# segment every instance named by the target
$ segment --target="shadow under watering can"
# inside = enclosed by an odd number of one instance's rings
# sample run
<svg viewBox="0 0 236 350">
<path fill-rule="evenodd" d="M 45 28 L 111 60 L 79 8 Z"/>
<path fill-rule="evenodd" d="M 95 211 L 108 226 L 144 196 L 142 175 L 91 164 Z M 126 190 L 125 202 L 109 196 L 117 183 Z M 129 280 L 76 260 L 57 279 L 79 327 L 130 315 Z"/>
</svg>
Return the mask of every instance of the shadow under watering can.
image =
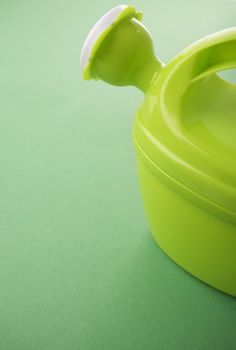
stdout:
<svg viewBox="0 0 236 350">
<path fill-rule="evenodd" d="M 98 21 L 87 37 L 81 55 L 81 64 L 84 70 L 84 80 L 99 79 L 111 84 L 119 86 L 132 85 L 140 89 L 145 95 L 144 101 L 138 111 L 133 130 L 133 138 L 137 153 L 140 181 L 146 213 L 153 236 L 162 249 L 177 263 L 189 272 L 203 281 L 236 297 L 236 117 L 236 85 L 222 78 L 216 73 L 236 68 L 236 27 L 212 34 L 196 42 L 183 51 L 168 64 L 162 63 L 155 55 L 151 35 L 141 22 L 143 15 L 132 6 L 120 5 L 110 11 Z"/>
</svg>

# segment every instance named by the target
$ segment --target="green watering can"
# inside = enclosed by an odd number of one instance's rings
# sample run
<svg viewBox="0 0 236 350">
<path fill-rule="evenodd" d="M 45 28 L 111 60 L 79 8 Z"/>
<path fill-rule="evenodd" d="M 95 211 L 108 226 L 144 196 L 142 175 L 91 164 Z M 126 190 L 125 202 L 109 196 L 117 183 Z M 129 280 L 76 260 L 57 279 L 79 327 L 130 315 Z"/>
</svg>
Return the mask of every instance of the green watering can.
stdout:
<svg viewBox="0 0 236 350">
<path fill-rule="evenodd" d="M 236 297 L 236 85 L 221 78 L 216 72 L 236 68 L 236 27 L 211 35 L 198 41 L 183 51 L 166 66 L 155 56 L 151 36 L 141 22 L 143 15 L 132 6 L 121 5 L 114 8 L 99 20 L 87 37 L 81 55 L 81 63 L 84 70 L 84 79 L 101 79 L 111 84 L 120 86 L 133 85 L 142 90 L 145 96 L 144 102 L 139 109 L 133 130 L 133 138 L 138 157 L 138 168 L 145 209 L 153 236 L 163 250 L 178 264 L 193 275 L 212 286 Z"/>
</svg>

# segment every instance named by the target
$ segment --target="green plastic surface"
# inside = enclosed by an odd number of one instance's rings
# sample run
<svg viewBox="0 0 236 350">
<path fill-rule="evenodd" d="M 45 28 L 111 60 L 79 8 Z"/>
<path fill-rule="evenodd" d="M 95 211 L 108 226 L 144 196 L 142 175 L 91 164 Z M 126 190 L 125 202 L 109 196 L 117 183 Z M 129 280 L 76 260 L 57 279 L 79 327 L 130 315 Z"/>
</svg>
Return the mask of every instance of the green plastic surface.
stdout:
<svg viewBox="0 0 236 350">
<path fill-rule="evenodd" d="M 97 41 L 88 65 L 94 78 L 99 78 L 114 85 L 135 85 L 146 94 L 144 102 L 139 109 L 133 132 L 134 141 L 141 164 L 139 173 L 146 212 L 154 238 L 171 258 L 195 276 L 215 287 L 236 297 L 236 140 L 235 136 L 236 126 L 236 85 L 218 76 L 217 72 L 236 68 L 236 27 L 212 34 L 193 44 L 183 51 L 166 66 L 155 57 L 150 34 L 136 17 L 134 9 L 129 16 L 120 15 Z M 187 215 L 181 220 L 180 208 Z M 162 192 L 162 183 L 168 188 Z M 178 195 L 176 199 L 171 191 Z M 183 197 L 187 202 L 184 206 Z M 126 8 L 123 13 L 130 9 Z"/>
<path fill-rule="evenodd" d="M 236 140 L 235 136 L 236 124 L 236 85 L 221 78 L 216 73 L 222 70 L 236 67 L 236 27 L 213 34 L 197 42 L 186 49 L 168 64 L 159 74 L 157 78 L 150 86 L 143 104 L 140 108 L 137 122 L 135 126 L 134 137 L 139 146 L 153 162 L 175 179 L 212 202 L 220 208 L 232 221 L 236 222 Z"/>
<path fill-rule="evenodd" d="M 0 189 L 0 350 L 222 350 L 234 350 L 236 346 L 236 306 L 235 299 L 217 291 L 187 274 L 167 257 L 153 240 L 148 230 L 138 186 L 135 155 L 132 143 L 131 129 L 136 109 L 143 99 L 143 94 L 131 87 L 121 89 L 97 82 L 83 82 L 79 64 L 79 55 L 84 40 L 92 24 L 109 9 L 117 5 L 116 1 L 81 2 L 76 0 L 1 1 L 0 6 L 0 121 Z M 210 33 L 235 25 L 236 3 L 230 2 L 134 1 L 134 5 L 143 11 L 158 53 L 166 63 L 191 42 Z"/>
</svg>

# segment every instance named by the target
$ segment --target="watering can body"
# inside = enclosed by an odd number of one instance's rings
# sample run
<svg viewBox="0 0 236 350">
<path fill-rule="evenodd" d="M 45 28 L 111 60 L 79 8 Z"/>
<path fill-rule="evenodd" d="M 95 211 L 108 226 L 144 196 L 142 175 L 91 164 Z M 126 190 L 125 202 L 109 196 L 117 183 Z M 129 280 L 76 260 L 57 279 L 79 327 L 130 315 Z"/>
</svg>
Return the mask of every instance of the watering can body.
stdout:
<svg viewBox="0 0 236 350">
<path fill-rule="evenodd" d="M 139 176 L 146 214 L 153 236 L 162 249 L 178 264 L 193 275 L 212 286 L 236 297 L 236 132 L 236 86 L 220 77 L 217 72 L 228 69 L 236 68 L 236 27 L 209 36 L 198 41 L 183 51 L 166 66 L 155 56 L 150 34 L 141 23 L 142 15 L 131 6 L 122 5 L 112 10 L 101 19 L 90 33 L 85 43 L 81 57 L 85 79 L 101 79 L 114 85 L 133 85 L 142 90 L 146 96 L 138 110 L 133 129 L 133 138 L 137 155 Z"/>
</svg>

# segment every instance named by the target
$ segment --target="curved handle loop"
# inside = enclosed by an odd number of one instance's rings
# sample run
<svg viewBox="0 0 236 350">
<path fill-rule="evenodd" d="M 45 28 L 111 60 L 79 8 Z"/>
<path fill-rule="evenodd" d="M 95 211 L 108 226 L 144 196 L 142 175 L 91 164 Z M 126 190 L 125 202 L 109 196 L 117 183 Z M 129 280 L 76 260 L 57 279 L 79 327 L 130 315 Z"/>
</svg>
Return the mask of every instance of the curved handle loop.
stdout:
<svg viewBox="0 0 236 350">
<path fill-rule="evenodd" d="M 205 39 L 204 47 L 199 50 L 196 54 L 195 61 L 195 67 L 193 77 L 191 83 L 195 82 L 212 74 L 216 73 L 220 71 L 236 68 L 236 27 L 234 27 L 222 32 L 214 34 Z M 199 41 L 199 45 L 202 43 Z"/>
</svg>

